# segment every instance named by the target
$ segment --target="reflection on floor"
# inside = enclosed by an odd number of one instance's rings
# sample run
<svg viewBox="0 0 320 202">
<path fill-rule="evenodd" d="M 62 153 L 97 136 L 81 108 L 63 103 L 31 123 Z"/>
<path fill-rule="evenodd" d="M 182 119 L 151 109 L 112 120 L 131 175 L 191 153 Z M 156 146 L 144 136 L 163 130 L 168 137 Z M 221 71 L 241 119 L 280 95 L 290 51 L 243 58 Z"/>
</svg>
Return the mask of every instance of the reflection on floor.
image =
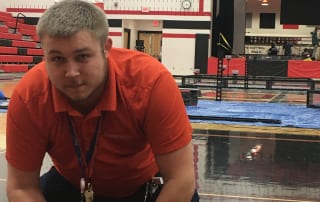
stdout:
<svg viewBox="0 0 320 202">
<path fill-rule="evenodd" d="M 256 131 L 256 127 L 247 126 L 246 131 L 241 132 L 234 130 L 231 131 L 210 129 L 213 124 L 193 124 L 194 132 L 194 155 L 196 164 L 198 189 L 202 199 L 201 201 L 319 201 L 320 197 L 320 174 L 320 140 L 319 131 L 315 130 L 296 130 L 293 135 L 288 134 L 284 128 L 280 133 L 275 133 L 267 127 L 259 127 L 260 131 Z M 224 125 L 219 125 L 222 130 Z"/>
<path fill-rule="evenodd" d="M 195 165 L 197 173 L 197 185 L 201 198 L 201 202 L 218 201 L 216 202 L 257 201 L 308 202 L 320 201 L 320 130 L 283 127 L 270 127 L 221 124 L 193 123 L 192 125 L 194 130 L 193 137 Z M 223 100 L 266 102 L 283 102 L 297 104 L 306 104 L 306 92 L 277 91 L 247 90 L 228 90 L 223 91 Z M 5 195 L 6 169 L 6 162 L 4 158 L 5 146 L 5 113 L 0 113 L 0 201 L 7 201 Z M 0 89 L 9 98 L 18 79 L 0 80 Z M 215 99 L 215 90 L 207 90 L 202 92 L 202 99 Z M 47 156 L 43 165 L 42 173 L 48 169 L 51 163 Z"/>
</svg>

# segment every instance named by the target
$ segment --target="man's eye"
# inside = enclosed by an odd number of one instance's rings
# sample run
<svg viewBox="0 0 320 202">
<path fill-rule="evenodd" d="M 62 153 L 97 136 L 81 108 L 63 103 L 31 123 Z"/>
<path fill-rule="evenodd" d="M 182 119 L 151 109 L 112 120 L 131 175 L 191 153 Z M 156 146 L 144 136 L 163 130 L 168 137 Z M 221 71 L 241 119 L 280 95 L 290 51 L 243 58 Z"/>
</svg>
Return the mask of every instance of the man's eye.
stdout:
<svg viewBox="0 0 320 202">
<path fill-rule="evenodd" d="M 88 60 L 89 56 L 90 55 L 85 54 L 81 54 L 83 55 L 78 55 L 77 58 L 78 61 L 84 61 Z"/>
<path fill-rule="evenodd" d="M 51 61 L 58 63 L 60 63 L 64 61 L 64 58 L 59 56 L 54 56 L 56 57 L 53 57 L 52 56 Z"/>
</svg>

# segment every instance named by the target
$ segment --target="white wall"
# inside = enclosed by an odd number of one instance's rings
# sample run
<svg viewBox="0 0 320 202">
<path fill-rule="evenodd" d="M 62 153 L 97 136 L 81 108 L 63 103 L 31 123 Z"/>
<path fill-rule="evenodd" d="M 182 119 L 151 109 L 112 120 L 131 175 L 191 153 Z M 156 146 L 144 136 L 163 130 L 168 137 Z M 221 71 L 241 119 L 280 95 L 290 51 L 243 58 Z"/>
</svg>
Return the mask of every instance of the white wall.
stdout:
<svg viewBox="0 0 320 202">
<path fill-rule="evenodd" d="M 154 27 L 153 24 L 152 26 L 153 20 L 135 20 L 136 27 L 138 30 L 151 31 L 162 31 L 162 22 L 161 20 L 158 27 Z"/>
<path fill-rule="evenodd" d="M 109 30 L 110 34 L 112 32 L 119 34 L 122 34 L 120 35 L 112 36 L 111 34 L 110 38 L 112 39 L 113 43 L 113 47 L 121 47 L 122 49 L 123 45 L 123 39 L 122 41 L 123 35 L 123 29 L 121 28 L 114 28 L 113 27 L 109 28 Z"/>
<path fill-rule="evenodd" d="M 5 2 L 6 6 L 6 7 L 15 8 L 47 8 L 54 4 L 55 0 L 11 0 L 7 1 L 5 0 L 1 0 Z"/>
<path fill-rule="evenodd" d="M 6 5 L 4 3 L 0 3 L 0 11 L 2 12 L 6 11 Z M 1 0 L 3 1 L 5 0 Z"/>
<path fill-rule="evenodd" d="M 163 45 L 162 54 L 162 62 L 168 69 L 172 74 L 181 75 L 189 74 L 193 74 L 193 70 L 194 68 L 192 64 L 194 64 L 195 46 L 195 41 L 193 38 L 187 39 L 167 38 L 163 38 L 162 41 Z"/>
<path fill-rule="evenodd" d="M 140 11 L 144 9 L 144 8 L 148 8 L 151 11 L 182 11 L 184 10 L 181 5 L 181 1 L 171 0 L 119 0 L 105 0 L 104 2 L 105 6 L 105 10 L 136 10 Z M 191 0 L 192 2 L 191 8 L 188 10 L 193 11 L 198 11 L 199 9 L 199 4 L 200 0 Z"/>
<path fill-rule="evenodd" d="M 204 0 L 204 6 L 203 4 L 204 12 L 211 12 L 212 10 L 212 0 Z"/>
<path fill-rule="evenodd" d="M 189 74 L 193 74 L 194 69 L 195 57 L 195 38 L 176 38 L 164 37 L 162 40 L 162 63 L 174 74 L 185 75 Z M 210 34 L 210 30 L 201 30 L 179 29 L 163 29 L 163 34 L 178 34 L 184 35 L 184 34 L 188 35 L 199 34 Z"/>
</svg>

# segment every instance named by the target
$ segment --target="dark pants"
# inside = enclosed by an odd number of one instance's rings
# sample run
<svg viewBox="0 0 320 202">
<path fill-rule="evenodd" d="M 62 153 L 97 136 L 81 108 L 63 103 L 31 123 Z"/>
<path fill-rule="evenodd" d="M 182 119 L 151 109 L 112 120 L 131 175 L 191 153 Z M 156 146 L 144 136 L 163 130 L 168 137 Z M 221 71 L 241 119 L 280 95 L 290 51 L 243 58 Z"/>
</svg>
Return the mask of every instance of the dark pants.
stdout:
<svg viewBox="0 0 320 202">
<path fill-rule="evenodd" d="M 50 171 L 41 176 L 40 183 L 41 181 L 41 188 L 45 198 L 47 202 L 80 202 L 80 190 L 76 188 L 57 172 L 53 166 Z M 142 186 L 140 190 L 132 196 L 124 198 L 119 199 L 107 198 L 100 198 L 96 196 L 94 198 L 94 202 L 143 202 L 145 193 L 145 186 Z M 161 190 L 157 190 L 157 191 L 152 197 L 148 199 L 148 202 L 153 202 L 156 198 L 160 191 Z M 199 197 L 196 191 L 191 202 L 199 202 Z M 176 193 L 179 194 L 184 194 L 182 193 Z"/>
</svg>

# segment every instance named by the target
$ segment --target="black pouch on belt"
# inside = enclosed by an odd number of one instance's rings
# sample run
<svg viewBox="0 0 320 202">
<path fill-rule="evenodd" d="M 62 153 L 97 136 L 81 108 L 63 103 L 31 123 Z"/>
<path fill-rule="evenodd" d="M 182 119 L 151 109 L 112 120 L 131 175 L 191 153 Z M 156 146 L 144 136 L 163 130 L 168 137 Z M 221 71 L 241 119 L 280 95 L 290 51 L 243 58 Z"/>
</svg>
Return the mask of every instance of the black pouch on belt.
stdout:
<svg viewBox="0 0 320 202">
<path fill-rule="evenodd" d="M 158 196 L 159 195 L 163 185 L 163 178 L 161 177 L 153 177 L 148 183 L 147 181 L 146 188 L 146 202 L 155 202 Z"/>
</svg>

